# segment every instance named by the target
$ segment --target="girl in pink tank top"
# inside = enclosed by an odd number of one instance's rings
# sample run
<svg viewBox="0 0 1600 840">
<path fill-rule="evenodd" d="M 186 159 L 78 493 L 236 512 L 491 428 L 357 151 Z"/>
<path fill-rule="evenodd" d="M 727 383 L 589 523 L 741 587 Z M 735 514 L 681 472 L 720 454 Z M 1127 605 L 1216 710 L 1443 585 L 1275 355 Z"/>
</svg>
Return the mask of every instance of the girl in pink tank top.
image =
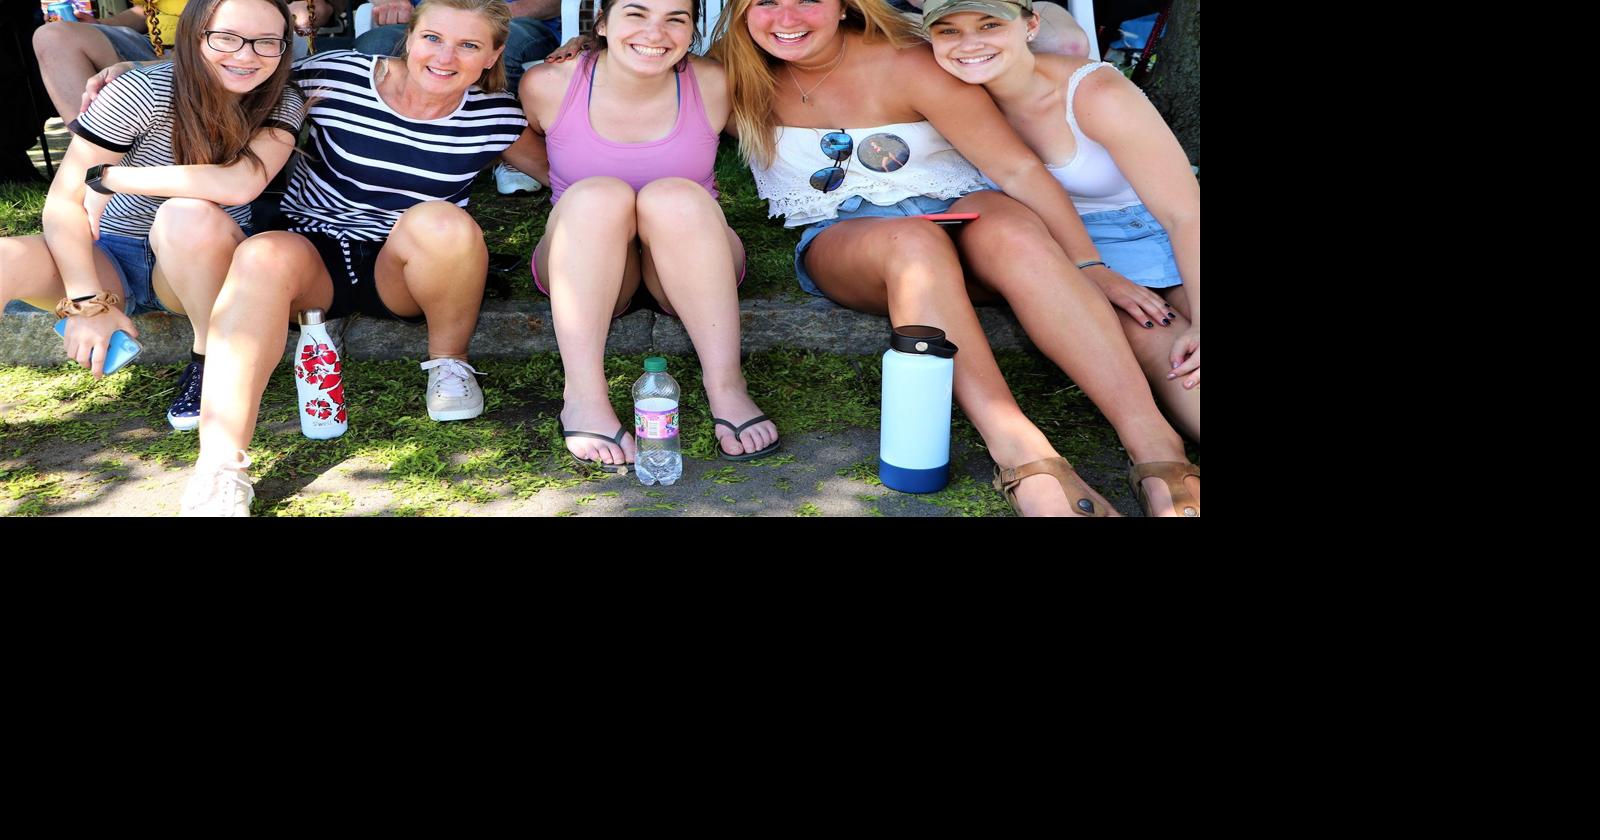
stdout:
<svg viewBox="0 0 1600 840">
<path fill-rule="evenodd" d="M 561 430 L 575 461 L 610 472 L 626 472 L 637 450 L 613 408 L 603 367 L 605 342 L 611 320 L 629 310 L 636 296 L 648 294 L 666 314 L 681 318 L 698 352 L 721 457 L 744 461 L 770 454 L 779 447 L 777 429 L 749 397 L 741 367 L 738 290 L 744 271 L 744 249 L 718 206 L 713 171 L 719 137 L 731 111 L 722 66 L 689 54 L 698 36 L 699 0 L 604 0 L 596 15 L 597 48 L 573 62 L 544 64 L 525 73 L 519 93 L 532 130 L 546 139 L 553 207 L 533 258 L 535 287 L 549 296 L 565 374 Z"/>
</svg>

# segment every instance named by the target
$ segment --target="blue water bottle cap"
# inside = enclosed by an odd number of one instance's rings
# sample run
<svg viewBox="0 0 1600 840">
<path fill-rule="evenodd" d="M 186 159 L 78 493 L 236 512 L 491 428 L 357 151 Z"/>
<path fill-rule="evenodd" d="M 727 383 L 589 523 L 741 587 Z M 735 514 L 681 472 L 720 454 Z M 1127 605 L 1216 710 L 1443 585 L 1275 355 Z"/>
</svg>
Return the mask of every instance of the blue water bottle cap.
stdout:
<svg viewBox="0 0 1600 840">
<path fill-rule="evenodd" d="M 654 356 L 645 358 L 644 367 L 647 372 L 664 372 L 667 368 L 667 363 L 664 357 Z"/>
</svg>

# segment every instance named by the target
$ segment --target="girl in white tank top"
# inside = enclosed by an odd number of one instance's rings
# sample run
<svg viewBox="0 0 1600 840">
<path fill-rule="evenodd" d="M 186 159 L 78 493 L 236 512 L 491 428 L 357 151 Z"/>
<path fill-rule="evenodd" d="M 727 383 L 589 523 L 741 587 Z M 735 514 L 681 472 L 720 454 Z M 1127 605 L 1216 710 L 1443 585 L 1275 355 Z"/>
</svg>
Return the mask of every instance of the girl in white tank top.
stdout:
<svg viewBox="0 0 1600 840">
<path fill-rule="evenodd" d="M 1157 395 L 1188 437 L 1199 441 L 1200 212 L 1198 183 L 1176 138 L 1140 90 L 1108 64 L 1060 55 L 1034 55 L 1029 48 L 1040 27 L 1029 0 L 963 0 L 925 4 L 924 23 L 939 65 L 957 79 L 986 88 L 1014 128 L 1068 192 L 1110 271 L 1094 275 L 1112 303 L 1127 316 L 1119 320 Z"/>
</svg>

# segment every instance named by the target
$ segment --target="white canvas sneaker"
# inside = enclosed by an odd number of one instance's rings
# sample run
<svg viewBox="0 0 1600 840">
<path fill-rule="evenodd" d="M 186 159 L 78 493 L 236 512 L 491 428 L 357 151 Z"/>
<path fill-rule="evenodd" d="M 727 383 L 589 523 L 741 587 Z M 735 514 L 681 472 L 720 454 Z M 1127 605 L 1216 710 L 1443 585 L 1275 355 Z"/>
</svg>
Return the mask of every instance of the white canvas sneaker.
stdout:
<svg viewBox="0 0 1600 840">
<path fill-rule="evenodd" d="M 421 368 L 429 371 L 426 402 L 430 418 L 436 421 L 466 420 L 480 416 L 484 408 L 484 397 L 474 375 L 479 373 L 466 362 L 449 358 L 440 358 L 421 363 Z"/>
<path fill-rule="evenodd" d="M 501 195 L 532 194 L 540 190 L 542 186 L 536 179 L 518 170 L 507 163 L 501 162 L 495 166 L 494 174 L 497 190 Z"/>
<path fill-rule="evenodd" d="M 245 470 L 251 464 L 248 456 L 240 449 L 237 461 L 221 463 L 212 468 L 198 470 L 190 480 L 180 502 L 180 517 L 247 517 L 254 496 L 253 487 Z"/>
</svg>

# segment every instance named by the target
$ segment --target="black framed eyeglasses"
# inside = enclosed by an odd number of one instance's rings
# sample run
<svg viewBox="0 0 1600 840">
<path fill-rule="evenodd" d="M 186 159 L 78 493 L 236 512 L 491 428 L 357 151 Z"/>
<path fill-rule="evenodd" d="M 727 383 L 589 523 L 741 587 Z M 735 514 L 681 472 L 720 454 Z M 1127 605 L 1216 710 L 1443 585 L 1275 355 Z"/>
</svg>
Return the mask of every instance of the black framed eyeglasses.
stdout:
<svg viewBox="0 0 1600 840">
<path fill-rule="evenodd" d="M 846 175 L 853 146 L 853 138 L 841 129 L 825 134 L 820 141 L 821 151 L 831 160 L 835 161 L 836 165 L 815 171 L 810 179 L 810 185 L 825 193 L 837 189 L 842 183 Z M 837 165 L 842 162 L 844 167 Z"/>
<path fill-rule="evenodd" d="M 282 56 L 287 51 L 288 41 L 282 38 L 273 37 L 249 39 L 230 32 L 211 30 L 205 30 L 203 34 L 209 47 L 219 52 L 236 53 L 248 44 L 258 56 L 266 58 Z"/>
</svg>

